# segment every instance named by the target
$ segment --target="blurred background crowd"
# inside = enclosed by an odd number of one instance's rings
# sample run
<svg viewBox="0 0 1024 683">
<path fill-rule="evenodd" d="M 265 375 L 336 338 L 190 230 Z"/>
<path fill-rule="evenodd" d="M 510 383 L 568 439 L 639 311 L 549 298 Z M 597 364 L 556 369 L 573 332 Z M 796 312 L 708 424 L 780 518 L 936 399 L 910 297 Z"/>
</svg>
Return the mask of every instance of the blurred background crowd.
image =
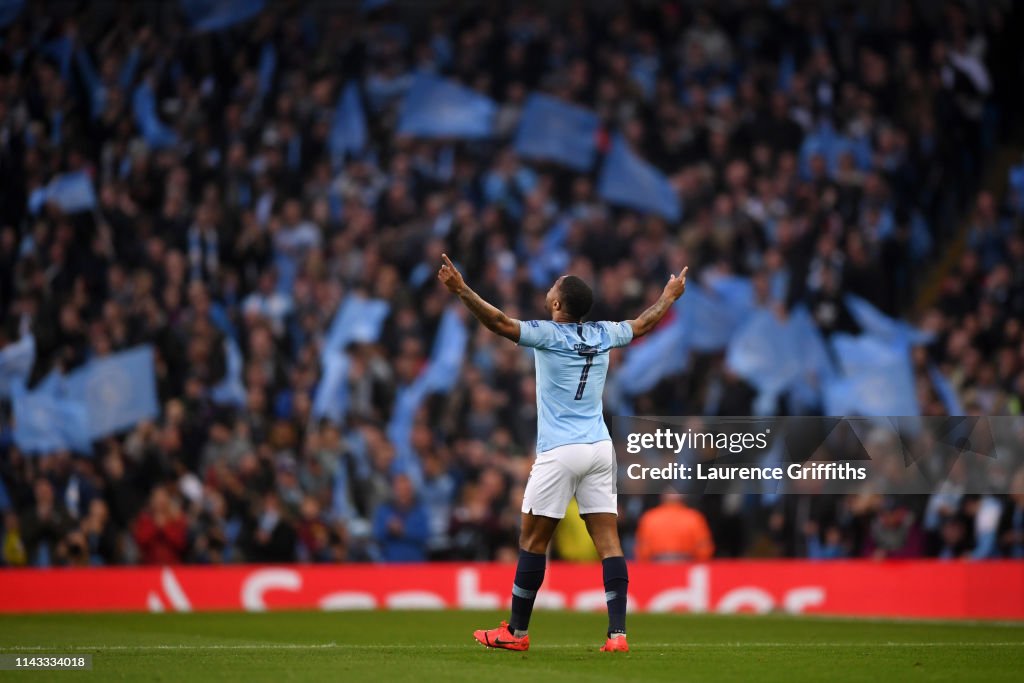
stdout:
<svg viewBox="0 0 1024 683">
<path fill-rule="evenodd" d="M 0 565 L 478 560 L 515 558 L 520 501 L 535 445 L 533 354 L 491 334 L 454 309 L 450 337 L 443 324 L 451 299 L 434 278 L 442 250 L 454 257 L 471 286 L 514 318 L 543 318 L 543 294 L 558 275 L 571 271 L 593 284 L 598 299 L 590 319 L 631 319 L 657 296 L 668 274 L 688 263 L 691 281 L 709 293 L 717 279 L 749 283 L 753 304 L 781 318 L 800 307 L 823 339 L 864 330 L 848 304 L 851 293 L 885 316 L 912 320 L 921 333 L 906 352 L 920 414 L 1020 415 L 1024 398 L 1024 169 L 1019 167 L 1024 13 L 1014 2 L 802 2 L 795 0 L 600 2 L 256 2 L 204 20 L 205 2 L 14 2 L 0 4 L 0 352 L 31 337 L 34 349 L 21 389 L 0 390 Z M 622 497 L 620 523 L 628 554 L 638 557 L 1024 557 L 1024 496 L 968 495 L 952 489 L 929 497 Z M 121 350 L 151 345 L 157 414 L 81 447 L 24 448 L 12 428 L 18 395 Z M 681 207 L 677 218 L 624 206 L 600 190 L 599 163 L 583 170 L 520 155 L 516 137 L 527 98 L 538 91 L 595 113 L 598 159 L 619 139 L 664 178 Z M 629 350 L 613 358 L 607 413 L 754 415 L 759 389 L 726 363 L 726 340 L 693 348 L 640 392 L 627 391 Z M 495 103 L 489 135 L 403 133 L 399 122 L 407 91 L 426 73 L 447 78 Z M 554 555 L 575 561 L 595 558 L 579 520 L 570 514 L 558 533 Z M 331 338 L 343 303 L 354 302 L 349 326 L 380 314 L 370 333 Z M 824 412 L 821 396 L 796 403 L 778 395 L 769 412 Z M 431 367 L 440 380 L 410 399 Z"/>
</svg>

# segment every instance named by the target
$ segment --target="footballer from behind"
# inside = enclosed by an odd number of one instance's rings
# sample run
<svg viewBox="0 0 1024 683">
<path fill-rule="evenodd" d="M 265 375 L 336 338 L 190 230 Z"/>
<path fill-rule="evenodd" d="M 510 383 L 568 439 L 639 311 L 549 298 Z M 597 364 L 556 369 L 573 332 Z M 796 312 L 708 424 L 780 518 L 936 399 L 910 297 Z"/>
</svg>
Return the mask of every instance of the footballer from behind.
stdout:
<svg viewBox="0 0 1024 683">
<path fill-rule="evenodd" d="M 604 652 L 628 652 L 625 624 L 628 574 L 618 535 L 615 460 L 613 445 L 603 417 L 602 397 L 611 349 L 621 347 L 652 330 L 684 292 L 687 268 L 670 277 L 658 301 L 635 319 L 622 322 L 582 322 L 594 303 L 592 290 L 579 276 L 560 276 L 546 294 L 545 307 L 551 319 L 518 322 L 473 292 L 446 254 L 437 277 L 492 332 L 535 350 L 537 416 L 538 420 L 536 456 L 524 493 L 518 563 L 512 588 L 511 616 L 495 629 L 474 631 L 474 638 L 486 647 L 523 651 L 529 648 L 528 627 L 535 600 L 544 578 L 548 545 L 573 496 L 577 500 L 580 514 L 601 558 L 609 622 Z"/>
</svg>

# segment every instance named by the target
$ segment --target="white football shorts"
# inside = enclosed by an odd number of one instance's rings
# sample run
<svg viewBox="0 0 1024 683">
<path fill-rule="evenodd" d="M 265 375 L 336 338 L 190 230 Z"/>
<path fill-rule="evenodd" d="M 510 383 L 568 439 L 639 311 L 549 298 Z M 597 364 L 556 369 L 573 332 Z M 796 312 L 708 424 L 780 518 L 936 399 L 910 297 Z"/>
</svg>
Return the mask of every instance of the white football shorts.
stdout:
<svg viewBox="0 0 1024 683">
<path fill-rule="evenodd" d="M 537 454 L 524 492 L 522 512 L 562 520 L 571 499 L 575 496 L 580 514 L 597 513 L 617 513 L 616 465 L 613 444 L 610 439 L 588 444 L 568 444 Z"/>
</svg>

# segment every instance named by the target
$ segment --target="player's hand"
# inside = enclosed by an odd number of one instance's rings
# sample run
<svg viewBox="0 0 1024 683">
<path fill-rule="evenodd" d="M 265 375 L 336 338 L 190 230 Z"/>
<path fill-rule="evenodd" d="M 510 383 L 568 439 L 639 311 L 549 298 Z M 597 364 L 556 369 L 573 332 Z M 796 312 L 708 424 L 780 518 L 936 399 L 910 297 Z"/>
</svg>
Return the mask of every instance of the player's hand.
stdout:
<svg viewBox="0 0 1024 683">
<path fill-rule="evenodd" d="M 437 277 L 447 288 L 452 293 L 459 294 L 465 287 L 465 283 L 461 274 L 446 254 L 442 254 L 443 264 L 440 269 Z"/>
<path fill-rule="evenodd" d="M 685 291 L 686 281 L 686 275 L 689 267 L 683 267 L 678 276 L 674 274 L 670 275 L 669 280 L 664 289 L 663 295 L 674 301 L 680 298 Z"/>
</svg>

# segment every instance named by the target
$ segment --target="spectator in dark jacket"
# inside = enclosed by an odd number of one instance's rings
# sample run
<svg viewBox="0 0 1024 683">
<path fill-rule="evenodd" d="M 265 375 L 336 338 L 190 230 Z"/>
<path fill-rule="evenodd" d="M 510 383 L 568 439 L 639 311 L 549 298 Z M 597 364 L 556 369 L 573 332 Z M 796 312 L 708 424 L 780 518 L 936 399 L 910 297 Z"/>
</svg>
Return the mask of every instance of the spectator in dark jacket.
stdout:
<svg viewBox="0 0 1024 683">
<path fill-rule="evenodd" d="M 998 544 L 1002 555 L 1009 558 L 1024 559 L 1024 467 L 1016 472 L 1011 481 L 1011 493 L 1003 508 L 998 529 Z"/>
<path fill-rule="evenodd" d="M 249 546 L 249 560 L 257 562 L 289 562 L 295 560 L 297 536 L 294 528 L 284 515 L 280 501 L 276 493 L 271 492 L 264 495 L 262 502 L 262 508 L 256 519 L 255 527 L 252 531 Z"/>
<path fill-rule="evenodd" d="M 30 564 L 37 566 L 48 566 L 54 562 L 55 556 L 62 553 L 61 545 L 65 535 L 71 529 L 71 522 L 67 515 L 55 500 L 53 486 L 47 479 L 39 478 L 35 483 L 33 490 L 35 500 L 33 508 L 23 515 L 21 522 L 22 537 L 28 556 Z"/>
<path fill-rule="evenodd" d="M 426 548 L 430 533 L 428 512 L 425 507 L 416 500 L 414 487 L 406 475 L 396 475 L 392 483 L 392 500 L 378 507 L 374 520 L 373 528 L 374 536 L 379 545 L 382 559 L 388 562 L 414 562 L 426 560 Z"/>
</svg>

